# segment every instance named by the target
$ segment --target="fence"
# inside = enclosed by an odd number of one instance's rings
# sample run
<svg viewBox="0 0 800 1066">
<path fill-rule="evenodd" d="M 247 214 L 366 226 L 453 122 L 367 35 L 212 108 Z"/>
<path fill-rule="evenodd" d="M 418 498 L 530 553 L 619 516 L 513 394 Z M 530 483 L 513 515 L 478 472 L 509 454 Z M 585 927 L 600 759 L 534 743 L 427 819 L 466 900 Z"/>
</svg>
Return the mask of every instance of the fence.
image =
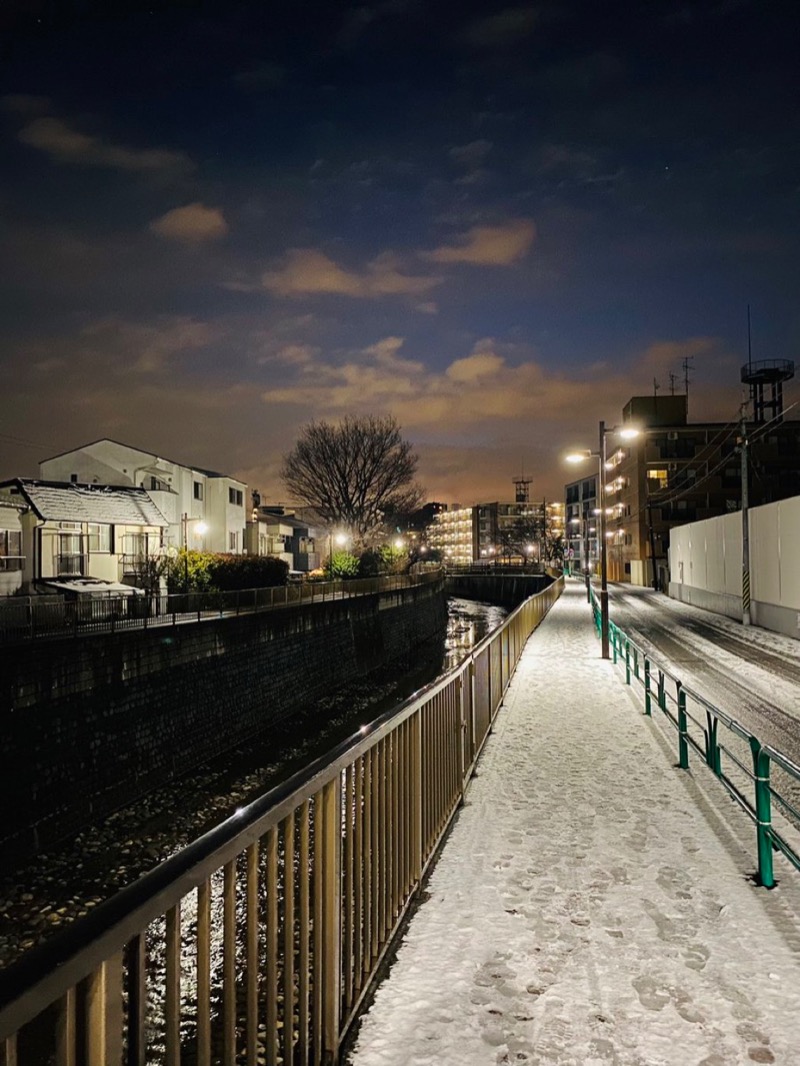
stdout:
<svg viewBox="0 0 800 1066">
<path fill-rule="evenodd" d="M 442 571 L 436 570 L 420 574 L 308 583 L 225 592 L 204 592 L 157 595 L 96 596 L 80 600 L 68 601 L 62 597 L 11 597 L 0 605 L 0 642 L 6 643 L 51 637 L 76 636 L 94 632 L 113 632 L 119 629 L 147 628 L 264 611 L 302 603 L 321 602 L 394 591 L 441 580 Z"/>
<path fill-rule="evenodd" d="M 774 887 L 773 851 L 778 850 L 800 871 L 800 852 L 798 830 L 800 823 L 800 767 L 781 752 L 761 741 L 739 723 L 682 682 L 676 675 L 636 643 L 616 624 L 609 620 L 609 640 L 614 664 L 622 664 L 627 685 L 634 681 L 642 685 L 645 716 L 652 716 L 653 705 L 662 712 L 677 734 L 679 768 L 688 770 L 690 749 L 694 751 L 755 825 L 759 883 L 768 889 Z M 599 636 L 601 624 L 599 605 L 592 589 L 591 599 L 595 625 Z M 775 825 L 775 806 L 782 826 Z M 745 793 L 750 788 L 752 800 Z"/>
<path fill-rule="evenodd" d="M 562 592 L 563 578 L 524 602 L 461 665 L 392 712 L 376 720 L 330 754 L 241 811 L 0 974 L 0 1061 L 6 1066 L 53 1061 L 60 1066 L 211 1064 L 324 1064 L 337 1062 L 340 1046 L 456 812 L 526 640 Z"/>
</svg>

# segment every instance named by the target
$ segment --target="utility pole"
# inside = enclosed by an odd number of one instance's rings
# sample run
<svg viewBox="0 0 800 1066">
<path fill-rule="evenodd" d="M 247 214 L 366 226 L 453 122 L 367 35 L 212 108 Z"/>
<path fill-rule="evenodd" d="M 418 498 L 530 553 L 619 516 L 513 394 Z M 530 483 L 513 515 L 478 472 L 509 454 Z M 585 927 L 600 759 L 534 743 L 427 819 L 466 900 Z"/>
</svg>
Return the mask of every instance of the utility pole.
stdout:
<svg viewBox="0 0 800 1066">
<path fill-rule="evenodd" d="M 746 405 L 742 403 L 740 432 L 741 484 L 742 512 L 742 623 L 745 627 L 751 624 L 750 609 L 750 567 L 748 506 L 749 502 L 748 487 L 748 442 L 746 421 L 745 417 Z"/>
<path fill-rule="evenodd" d="M 655 541 L 652 514 L 652 501 L 648 500 L 647 504 L 648 522 L 648 528 L 652 565 L 652 588 L 657 591 L 659 587 L 656 563 Z"/>
</svg>

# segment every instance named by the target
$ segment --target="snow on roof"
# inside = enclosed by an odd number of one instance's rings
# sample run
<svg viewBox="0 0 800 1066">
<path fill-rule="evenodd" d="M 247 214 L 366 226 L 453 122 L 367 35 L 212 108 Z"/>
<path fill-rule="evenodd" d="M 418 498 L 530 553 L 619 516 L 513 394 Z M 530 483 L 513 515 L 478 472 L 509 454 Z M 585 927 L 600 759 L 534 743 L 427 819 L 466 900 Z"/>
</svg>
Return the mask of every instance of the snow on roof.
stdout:
<svg viewBox="0 0 800 1066">
<path fill-rule="evenodd" d="M 5 484 L 18 486 L 21 494 L 30 504 L 39 517 L 44 520 L 166 527 L 169 523 L 144 489 L 131 487 L 90 485 L 20 479 Z"/>
</svg>

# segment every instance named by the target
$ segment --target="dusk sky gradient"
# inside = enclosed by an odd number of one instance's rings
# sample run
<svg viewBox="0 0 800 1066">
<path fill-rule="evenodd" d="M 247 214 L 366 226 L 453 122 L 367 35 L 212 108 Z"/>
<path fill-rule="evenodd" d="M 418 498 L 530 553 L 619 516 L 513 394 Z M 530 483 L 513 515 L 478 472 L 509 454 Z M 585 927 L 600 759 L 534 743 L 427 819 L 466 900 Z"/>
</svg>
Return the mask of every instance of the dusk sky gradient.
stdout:
<svg viewBox="0 0 800 1066">
<path fill-rule="evenodd" d="M 691 355 L 690 418 L 729 421 L 740 403 L 739 369 L 747 357 L 746 306 L 752 305 L 754 358 L 796 358 L 800 336 L 800 115 L 796 16 L 784 4 L 730 0 L 700 3 L 551 2 L 515 5 L 381 0 L 359 5 L 66 0 L 62 3 L 15 1 L 0 16 L 0 217 L 3 278 L 0 305 L 0 477 L 36 475 L 39 459 L 104 436 L 245 479 L 271 502 L 288 500 L 277 471 L 305 421 L 354 414 L 394 414 L 420 455 L 420 476 L 428 498 L 460 503 L 513 498 L 512 478 L 524 468 L 536 497 L 558 497 L 575 473 L 560 462 L 565 449 L 596 446 L 598 418 L 614 423 L 631 395 L 682 387 L 681 360 Z M 793 380 L 786 403 L 800 396 Z"/>
</svg>

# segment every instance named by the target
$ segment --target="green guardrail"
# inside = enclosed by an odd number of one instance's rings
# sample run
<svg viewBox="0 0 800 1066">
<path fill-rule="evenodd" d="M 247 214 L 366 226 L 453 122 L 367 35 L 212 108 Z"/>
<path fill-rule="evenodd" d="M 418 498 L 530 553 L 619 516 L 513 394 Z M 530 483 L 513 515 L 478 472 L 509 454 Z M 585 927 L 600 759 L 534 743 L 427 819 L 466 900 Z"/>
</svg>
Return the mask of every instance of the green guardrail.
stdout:
<svg viewBox="0 0 800 1066">
<path fill-rule="evenodd" d="M 609 639 L 613 664 L 624 669 L 626 684 L 639 683 L 643 688 L 644 715 L 651 717 L 654 705 L 676 730 L 678 741 L 678 767 L 688 771 L 690 750 L 694 751 L 755 825 L 758 860 L 757 882 L 766 888 L 774 887 L 773 851 L 780 851 L 796 870 L 800 870 L 800 852 L 773 822 L 774 804 L 793 829 L 800 830 L 800 810 L 784 792 L 795 783 L 800 786 L 800 767 L 780 751 L 761 742 L 754 734 L 691 688 L 609 619 Z M 599 637 L 601 628 L 599 603 L 592 588 L 591 602 L 594 624 Z M 751 789 L 752 801 L 743 789 Z M 720 724 L 728 733 L 720 733 Z"/>
</svg>

